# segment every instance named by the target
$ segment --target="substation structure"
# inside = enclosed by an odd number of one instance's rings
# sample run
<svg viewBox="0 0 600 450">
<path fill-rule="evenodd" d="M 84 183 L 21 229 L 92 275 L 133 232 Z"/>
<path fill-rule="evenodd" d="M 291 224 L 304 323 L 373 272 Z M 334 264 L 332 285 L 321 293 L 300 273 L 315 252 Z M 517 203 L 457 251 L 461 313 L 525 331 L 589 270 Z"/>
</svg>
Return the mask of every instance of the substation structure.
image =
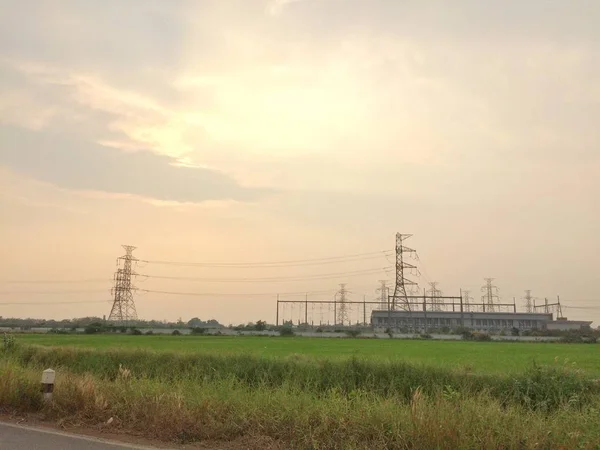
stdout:
<svg viewBox="0 0 600 450">
<path fill-rule="evenodd" d="M 460 313 L 462 306 L 462 298 L 450 296 L 404 296 L 401 306 L 392 300 L 394 296 L 389 296 L 387 301 L 341 301 L 336 298 L 329 300 L 309 300 L 307 295 L 304 300 L 277 300 L 276 325 L 289 323 L 295 326 L 316 327 L 369 327 L 380 326 L 378 322 L 374 322 L 374 318 L 379 318 L 385 315 L 388 323 L 396 324 L 393 320 L 399 314 L 407 313 L 412 318 L 416 318 L 416 312 L 432 313 L 444 310 Z M 514 304 L 508 305 L 495 305 L 514 308 Z M 476 307 L 472 303 L 470 307 Z M 418 322 L 414 322 L 415 327 Z"/>
<path fill-rule="evenodd" d="M 528 292 L 527 312 L 517 312 L 516 301 L 513 297 L 513 303 L 501 303 L 496 288 L 492 283 L 493 278 L 486 278 L 486 285 L 481 289 L 487 294 L 482 297 L 481 303 L 473 303 L 467 292 L 461 292 L 459 296 L 443 296 L 434 282 L 430 283 L 431 289 L 423 291 L 423 295 L 414 295 L 418 285 L 406 277 L 407 272 L 418 273 L 418 268 L 406 261 L 407 257 L 413 257 L 417 251 L 406 246 L 404 242 L 413 235 L 396 233 L 396 277 L 393 295 L 385 295 L 385 283 L 380 290 L 383 296 L 377 301 L 348 301 L 346 285 L 342 283 L 340 292 L 331 300 L 308 300 L 308 293 L 304 300 L 281 300 L 278 296 L 277 303 L 276 325 L 286 324 L 308 327 L 368 327 L 382 331 L 386 329 L 403 332 L 431 332 L 462 328 L 484 331 L 533 330 L 569 330 L 589 328 L 591 321 L 570 321 L 563 317 L 559 297 L 556 303 L 548 303 L 547 298 L 543 305 L 531 304 L 530 290 Z M 555 321 L 553 311 L 557 316 Z"/>
<path fill-rule="evenodd" d="M 545 328 L 545 324 L 553 320 L 553 313 L 517 313 L 516 302 L 510 303 L 494 303 L 492 308 L 488 302 L 476 303 L 464 303 L 462 297 L 420 297 L 408 296 L 403 298 L 402 308 L 398 309 L 374 310 L 371 315 L 371 326 L 375 329 L 379 328 L 411 332 L 425 332 L 437 330 L 462 328 L 485 331 L 491 331 L 510 330 L 515 327 L 520 330 Z M 392 299 L 389 305 L 400 304 Z"/>
<path fill-rule="evenodd" d="M 470 303 L 465 306 L 461 297 L 404 296 L 403 309 L 394 308 L 392 298 L 385 306 L 379 301 L 348 301 L 343 303 L 338 300 L 277 300 L 276 325 L 288 324 L 299 327 L 312 328 L 344 328 L 367 327 L 382 331 L 388 329 L 398 332 L 431 332 L 462 328 L 483 331 L 509 331 L 514 328 L 520 330 L 572 329 L 570 325 L 587 326 L 592 322 L 578 323 L 554 317 L 553 312 L 517 312 L 516 303 L 496 303 L 491 312 L 487 303 Z"/>
<path fill-rule="evenodd" d="M 308 300 L 308 296 L 305 300 L 277 300 L 276 325 L 291 324 L 294 326 L 315 327 L 370 327 L 371 317 L 372 312 L 381 306 L 380 301 L 347 301 L 341 302 L 337 299 L 329 300 Z"/>
</svg>

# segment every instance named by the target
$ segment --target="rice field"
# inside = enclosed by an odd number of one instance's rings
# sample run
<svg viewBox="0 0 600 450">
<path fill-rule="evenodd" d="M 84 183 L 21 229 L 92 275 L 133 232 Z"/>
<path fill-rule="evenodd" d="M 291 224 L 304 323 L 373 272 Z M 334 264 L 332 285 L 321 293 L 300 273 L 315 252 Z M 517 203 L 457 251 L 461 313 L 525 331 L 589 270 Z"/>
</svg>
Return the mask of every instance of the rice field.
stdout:
<svg viewBox="0 0 600 450">
<path fill-rule="evenodd" d="M 508 373 L 521 371 L 535 364 L 569 363 L 591 374 L 600 376 L 600 354 L 598 345 L 585 344 L 439 341 L 417 340 L 349 339 L 290 337 L 168 336 L 94 335 L 47 335 L 19 335 L 19 341 L 36 345 L 100 349 L 143 349 L 165 352 L 197 352 L 206 354 L 231 355 L 240 354 L 267 357 L 283 357 L 296 354 L 322 359 L 333 359 L 353 357 L 380 360 L 394 360 L 454 369 L 466 368 L 480 373 Z"/>
<path fill-rule="evenodd" d="M 598 346 L 589 344 L 524 343 L 260 337 L 81 335 L 18 335 L 15 342 L 0 347 L 0 412 L 33 416 L 65 426 L 87 427 L 141 436 L 170 444 L 201 444 L 203 449 L 367 449 L 378 448 L 415 450 L 444 449 L 600 449 L 600 395 Z M 39 388 L 40 371 L 51 366 L 58 372 L 53 402 L 43 403 Z"/>
</svg>

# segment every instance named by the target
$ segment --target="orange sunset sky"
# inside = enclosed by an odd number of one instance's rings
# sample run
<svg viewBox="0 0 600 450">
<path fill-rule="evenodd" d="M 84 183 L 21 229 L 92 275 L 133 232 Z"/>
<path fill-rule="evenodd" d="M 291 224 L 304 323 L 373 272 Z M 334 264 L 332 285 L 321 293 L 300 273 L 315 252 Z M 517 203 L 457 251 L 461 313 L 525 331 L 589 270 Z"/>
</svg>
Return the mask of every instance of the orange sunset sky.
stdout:
<svg viewBox="0 0 600 450">
<path fill-rule="evenodd" d="M 138 273 L 197 280 L 139 279 L 136 285 L 147 290 L 198 293 L 188 296 L 147 293 L 135 297 L 139 316 L 146 319 L 215 318 L 224 324 L 275 319 L 275 294 L 320 291 L 311 298 L 331 298 L 339 283 L 348 283 L 352 300 L 375 299 L 379 279 L 393 280 L 391 252 L 396 231 L 415 235 L 406 243 L 419 251 L 420 288 L 435 280 L 447 296 L 468 288 L 477 300 L 485 277 L 494 277 L 503 301 L 522 303 L 525 288 L 540 299 L 561 296 L 568 318 L 600 321 L 600 298 L 598 294 L 600 199 L 600 1 L 353 0 L 129 0 L 0 1 L 0 316 L 62 318 L 109 314 L 112 274 L 123 243 L 137 246 L 136 257 L 146 260 L 238 263 L 314 259 L 368 253 L 372 256 L 324 264 L 205 267 L 141 264 Z"/>
</svg>

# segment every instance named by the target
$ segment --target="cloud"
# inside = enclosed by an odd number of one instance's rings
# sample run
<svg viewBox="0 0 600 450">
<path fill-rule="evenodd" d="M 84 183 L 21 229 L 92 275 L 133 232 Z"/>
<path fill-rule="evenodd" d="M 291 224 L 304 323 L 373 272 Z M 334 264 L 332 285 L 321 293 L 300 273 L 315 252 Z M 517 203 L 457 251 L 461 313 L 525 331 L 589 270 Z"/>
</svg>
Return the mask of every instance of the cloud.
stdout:
<svg viewBox="0 0 600 450">
<path fill-rule="evenodd" d="M 304 0 L 272 0 L 267 7 L 266 12 L 270 15 L 276 15 L 280 13 L 286 6 L 290 4 L 295 3 L 302 1 L 306 1 Z"/>
<path fill-rule="evenodd" d="M 178 164 L 173 158 L 145 151 L 127 152 L 94 144 L 62 137 L 48 132 L 33 132 L 0 125 L 0 139 L 3 143 L 0 153 L 0 164 L 20 174 L 67 189 L 99 191 L 117 194 L 130 194 L 164 201 L 191 202 L 197 203 L 212 200 L 225 200 L 252 201 L 266 195 L 267 191 L 248 188 L 239 185 L 235 180 L 220 172 L 204 168 Z"/>
<path fill-rule="evenodd" d="M 57 67 L 46 63 L 15 60 L 0 61 L 0 123 L 20 126 L 36 130 L 50 129 L 124 149 L 144 148 L 176 158 L 184 158 L 193 151 L 193 146 L 182 138 L 183 132 L 188 125 L 179 113 L 153 98 L 133 90 L 113 86 L 96 75 Z"/>
</svg>

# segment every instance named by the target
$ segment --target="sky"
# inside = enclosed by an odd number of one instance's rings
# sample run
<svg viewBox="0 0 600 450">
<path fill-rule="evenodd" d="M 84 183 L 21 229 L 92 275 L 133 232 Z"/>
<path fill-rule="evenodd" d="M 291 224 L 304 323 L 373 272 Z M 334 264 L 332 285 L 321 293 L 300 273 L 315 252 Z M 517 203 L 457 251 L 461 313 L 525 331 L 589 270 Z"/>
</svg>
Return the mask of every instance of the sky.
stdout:
<svg viewBox="0 0 600 450">
<path fill-rule="evenodd" d="M 350 300 L 375 299 L 379 279 L 394 280 L 393 251 L 396 232 L 414 235 L 405 243 L 418 251 L 421 276 L 411 275 L 422 289 L 435 280 L 445 295 L 457 296 L 465 288 L 478 300 L 485 277 L 493 277 L 503 301 L 520 304 L 527 288 L 539 299 L 561 297 L 568 318 L 600 321 L 599 268 L 600 129 L 594 125 L 600 115 L 600 7 L 598 1 L 366 0 L 107 0 L 29 0 L 0 2 L 0 316 L 63 318 L 110 314 L 111 279 L 124 244 L 137 246 L 138 272 L 136 302 L 139 317 L 147 319 L 215 318 L 225 324 L 274 319 L 277 292 L 281 299 L 331 299 L 341 283 L 347 283 Z M 166 265 L 155 261 L 220 264 Z M 313 263 L 259 264 L 255 262 L 308 261 Z M 360 254 L 365 257 L 325 259 Z"/>
</svg>

